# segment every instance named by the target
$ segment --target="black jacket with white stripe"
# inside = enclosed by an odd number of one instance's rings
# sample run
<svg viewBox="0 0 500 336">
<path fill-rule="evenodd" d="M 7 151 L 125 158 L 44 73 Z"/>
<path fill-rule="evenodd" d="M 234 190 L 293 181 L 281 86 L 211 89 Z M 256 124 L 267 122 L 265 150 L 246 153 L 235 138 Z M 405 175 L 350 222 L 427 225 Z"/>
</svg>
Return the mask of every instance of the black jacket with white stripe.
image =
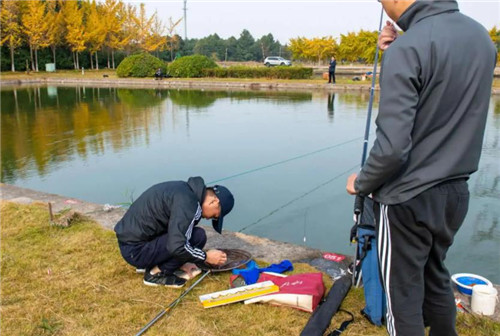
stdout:
<svg viewBox="0 0 500 336">
<path fill-rule="evenodd" d="M 183 261 L 199 262 L 206 260 L 206 253 L 200 249 L 192 247 L 189 242 L 193 228 L 200 221 L 202 212 L 201 204 L 205 196 L 206 187 L 202 177 L 190 177 L 188 182 L 180 181 L 165 182 L 152 186 L 141 195 L 130 207 L 124 216 L 116 225 L 114 229 L 119 242 L 129 244 L 146 242 L 167 233 L 167 253 L 174 256 Z"/>
</svg>

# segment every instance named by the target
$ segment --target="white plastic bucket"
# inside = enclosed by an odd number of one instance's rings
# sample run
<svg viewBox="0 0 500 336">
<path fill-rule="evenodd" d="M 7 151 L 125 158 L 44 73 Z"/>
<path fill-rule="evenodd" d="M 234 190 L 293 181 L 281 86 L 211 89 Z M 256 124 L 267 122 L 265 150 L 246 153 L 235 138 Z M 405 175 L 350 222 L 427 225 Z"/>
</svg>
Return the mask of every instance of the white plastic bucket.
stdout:
<svg viewBox="0 0 500 336">
<path fill-rule="evenodd" d="M 489 316 L 494 314 L 498 291 L 494 288 L 487 285 L 475 285 L 472 290 L 471 308 L 474 313 L 485 315 Z"/>
</svg>

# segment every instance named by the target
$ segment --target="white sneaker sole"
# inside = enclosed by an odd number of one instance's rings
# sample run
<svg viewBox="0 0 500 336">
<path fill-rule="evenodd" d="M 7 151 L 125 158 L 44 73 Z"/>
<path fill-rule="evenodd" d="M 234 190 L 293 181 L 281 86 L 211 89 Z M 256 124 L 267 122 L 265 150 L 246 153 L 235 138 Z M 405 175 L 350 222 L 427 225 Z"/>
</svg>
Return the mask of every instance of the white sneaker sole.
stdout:
<svg viewBox="0 0 500 336">
<path fill-rule="evenodd" d="M 178 285 L 165 285 L 154 283 L 148 282 L 144 280 L 143 279 L 143 283 L 148 286 L 155 287 L 162 286 L 170 288 L 181 288 L 186 284 Z"/>
</svg>

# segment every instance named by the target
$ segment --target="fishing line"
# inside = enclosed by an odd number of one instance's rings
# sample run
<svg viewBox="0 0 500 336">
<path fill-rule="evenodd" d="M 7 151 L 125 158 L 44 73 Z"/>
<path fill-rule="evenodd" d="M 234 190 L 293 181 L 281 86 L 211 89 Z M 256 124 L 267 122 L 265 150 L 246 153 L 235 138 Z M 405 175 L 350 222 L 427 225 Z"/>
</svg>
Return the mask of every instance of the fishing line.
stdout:
<svg viewBox="0 0 500 336">
<path fill-rule="evenodd" d="M 359 166 L 358 163 L 330 179 L 326 181 L 293 199 L 273 210 L 264 216 L 260 218 L 256 221 L 242 228 L 237 232 L 242 232 L 247 229 L 258 224 L 267 218 L 286 207 L 292 204 L 298 200 L 301 199 L 315 191 L 330 183 L 339 178 L 350 172 L 355 168 Z"/>
<path fill-rule="evenodd" d="M 219 179 L 206 183 L 209 185 L 226 180 L 245 175 L 265 169 L 279 165 L 299 159 L 312 155 L 325 151 L 347 144 L 353 142 L 363 139 L 363 137 L 356 137 L 356 138 L 348 140 L 347 141 L 330 146 L 326 147 L 310 152 L 303 154 L 287 159 L 266 165 L 245 171 Z"/>
</svg>

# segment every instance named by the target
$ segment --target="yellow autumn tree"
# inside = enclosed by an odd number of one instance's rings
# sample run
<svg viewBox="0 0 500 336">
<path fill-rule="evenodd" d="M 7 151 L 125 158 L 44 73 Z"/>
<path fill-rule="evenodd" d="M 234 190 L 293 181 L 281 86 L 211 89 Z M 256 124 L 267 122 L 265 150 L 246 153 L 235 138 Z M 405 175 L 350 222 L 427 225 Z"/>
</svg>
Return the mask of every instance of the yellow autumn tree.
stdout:
<svg viewBox="0 0 500 336">
<path fill-rule="evenodd" d="M 66 40 L 69 45 L 71 50 L 73 54 L 74 65 L 75 69 L 79 69 L 79 53 L 85 50 L 85 36 L 83 20 L 83 9 L 78 7 L 78 3 L 75 1 L 64 1 L 61 10 L 63 14 L 64 18 L 65 26 L 67 32 L 66 35 Z"/>
<path fill-rule="evenodd" d="M 121 31 L 123 23 L 126 17 L 125 8 L 121 1 L 113 0 L 105 0 L 105 1 L 102 7 L 102 12 L 103 20 L 106 24 L 105 29 L 105 33 L 104 46 L 107 51 L 107 65 L 109 69 L 111 67 L 110 60 L 110 54 L 111 52 L 112 68 L 115 69 L 114 56 L 114 51 L 122 49 L 127 42 L 127 39 L 123 39 L 122 36 Z"/>
<path fill-rule="evenodd" d="M 322 61 L 328 60 L 331 56 L 335 55 L 337 48 L 337 44 L 334 38 L 330 36 L 326 37 L 316 38 L 310 39 L 306 39 L 305 43 L 306 47 L 304 54 L 306 58 L 312 61 L 317 61 L 318 65 L 320 65 Z"/>
<path fill-rule="evenodd" d="M 142 2 L 140 5 L 139 15 L 135 18 L 137 30 L 137 34 L 135 37 L 135 42 L 138 48 L 142 50 L 147 50 L 147 40 L 150 34 L 151 28 L 153 24 L 154 20 L 154 15 L 149 19 L 146 14 L 145 6 Z"/>
<path fill-rule="evenodd" d="M 53 57 L 53 62 L 56 66 L 56 48 L 62 44 L 64 35 L 65 35 L 64 19 L 61 11 L 57 10 L 61 7 L 61 0 L 48 0 L 46 2 L 47 10 L 44 21 L 46 22 L 47 26 L 45 40 L 46 38 L 46 43 L 51 49 Z"/>
<path fill-rule="evenodd" d="M 133 50 L 137 43 L 138 30 L 139 30 L 137 22 L 138 22 L 136 11 L 136 7 L 131 4 L 127 4 L 123 12 L 123 22 L 121 31 L 120 35 L 123 42 L 123 46 L 126 52 L 127 56 L 130 55 L 131 51 Z"/>
<path fill-rule="evenodd" d="M 346 35 L 342 34 L 340 44 L 338 50 L 339 58 L 347 61 L 354 62 L 362 61 L 367 62 L 373 62 L 375 57 L 377 38 L 377 31 L 366 31 L 362 30 L 359 32 L 350 32 Z"/>
<path fill-rule="evenodd" d="M 288 48 L 292 51 L 293 58 L 316 62 L 319 64 L 324 61 L 327 61 L 329 57 L 333 56 L 337 51 L 338 46 L 336 40 L 330 36 L 325 37 L 315 38 L 310 39 L 302 37 L 299 37 L 294 39 L 290 39 L 290 43 Z"/>
<path fill-rule="evenodd" d="M 23 29 L 29 43 L 31 63 L 33 71 L 38 71 L 38 49 L 48 45 L 46 38 L 47 23 L 45 20 L 45 3 L 40 0 L 32 0 L 28 2 L 27 11 L 22 18 Z"/>
<path fill-rule="evenodd" d="M 490 38 L 492 39 L 493 43 L 497 45 L 500 41 L 500 31 L 495 25 L 489 32 Z"/>
<path fill-rule="evenodd" d="M 497 49 L 497 64 L 500 64 L 500 29 L 496 29 L 498 28 L 495 26 L 489 31 L 489 34 L 491 38 Z"/>
<path fill-rule="evenodd" d="M 102 48 L 106 35 L 106 29 L 107 29 L 105 21 L 102 19 L 104 18 L 95 1 L 93 0 L 90 6 L 89 13 L 87 17 L 85 31 L 85 40 L 87 45 L 90 52 L 91 68 L 93 68 L 92 55 L 95 55 L 95 69 L 99 70 L 98 61 L 98 51 Z"/>
<path fill-rule="evenodd" d="M 159 18 L 156 10 L 151 19 L 151 27 L 145 39 L 144 47 L 146 51 L 155 53 L 158 58 L 159 56 L 159 52 L 165 50 L 166 42 L 167 42 L 165 34 L 165 30 L 166 30 L 165 26 Z"/>
<path fill-rule="evenodd" d="M 296 37 L 298 38 L 291 38 L 289 41 L 288 49 L 292 52 L 292 57 L 295 59 L 302 59 L 304 58 L 304 54 L 306 47 L 306 38 L 300 37 Z"/>
<path fill-rule="evenodd" d="M 18 3 L 13 0 L 2 0 L 2 3 L 0 13 L 0 20 L 1 28 L 0 32 L 1 34 L 0 45 L 2 46 L 6 45 L 10 48 L 11 62 L 11 71 L 15 72 L 14 53 L 15 49 L 21 45 L 21 26 L 19 22 L 19 10 Z"/>
</svg>

